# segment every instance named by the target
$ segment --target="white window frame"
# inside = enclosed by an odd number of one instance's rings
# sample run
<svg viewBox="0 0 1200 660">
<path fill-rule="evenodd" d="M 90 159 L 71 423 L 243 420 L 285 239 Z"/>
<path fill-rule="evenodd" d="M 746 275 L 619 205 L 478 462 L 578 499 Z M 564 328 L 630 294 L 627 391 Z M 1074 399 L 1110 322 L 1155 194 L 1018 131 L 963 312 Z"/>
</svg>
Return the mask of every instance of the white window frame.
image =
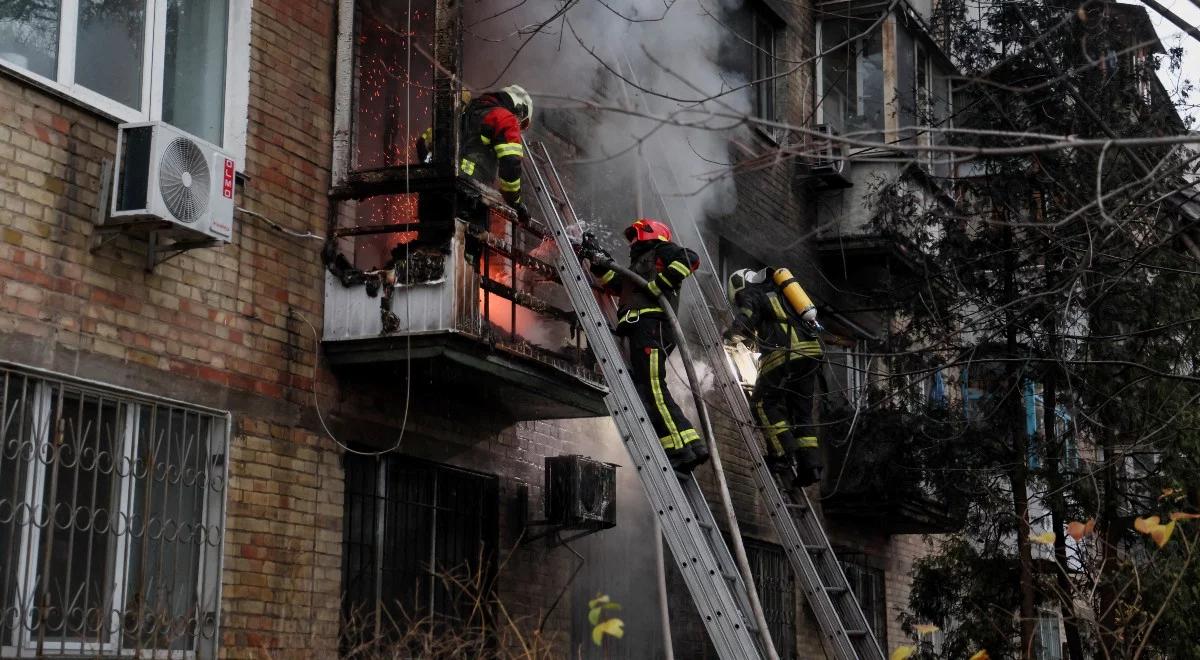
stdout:
<svg viewBox="0 0 1200 660">
<path fill-rule="evenodd" d="M 56 79 L 52 79 L 0 58 L 0 68 L 47 90 L 120 122 L 158 121 L 162 119 L 162 82 L 165 54 L 167 0 L 146 0 L 145 37 L 143 48 L 141 108 L 131 107 L 89 89 L 75 81 L 75 66 L 79 9 L 81 0 L 59 0 Z M 227 32 L 222 149 L 232 154 L 240 169 L 244 168 L 246 143 L 251 13 L 252 0 L 227 0 L 229 4 Z"/>
<path fill-rule="evenodd" d="M 210 640 L 196 635 L 193 650 L 143 649 L 139 654 L 120 645 L 123 631 L 121 620 L 126 604 L 127 572 L 130 560 L 129 533 L 114 533 L 109 558 L 112 581 L 104 595 L 110 607 L 107 617 L 111 638 L 106 642 L 67 639 L 43 640 L 42 651 L 52 655 L 83 655 L 112 654 L 124 657 L 168 658 L 172 660 L 208 660 L 216 658 L 219 641 L 219 623 Z M 198 603 L 215 603 L 219 609 L 223 541 L 215 546 L 206 539 L 213 530 L 213 516 L 215 510 L 217 531 L 223 536 L 226 486 L 219 490 L 205 488 L 199 522 L 205 536 L 197 555 L 196 598 Z M 142 410 L 153 409 L 154 404 L 118 395 L 100 394 L 100 402 L 113 404 L 124 418 L 123 431 L 119 439 L 121 459 L 128 468 L 123 475 L 114 467 L 113 477 L 119 481 L 116 497 L 119 516 L 130 525 L 136 482 L 134 463 Z M 30 564 L 40 561 L 43 527 L 29 524 L 15 527 L 19 538 L 15 594 L 0 594 L 0 610 L 14 605 L 29 618 L 33 616 L 40 566 Z M 34 419 L 29 429 L 35 448 L 49 442 L 52 404 L 63 384 L 37 380 L 34 385 L 33 400 Z M 48 514 L 40 504 L 45 496 L 47 464 L 37 458 L 39 452 L 35 449 L 25 461 L 26 479 L 22 504 L 31 515 Z M 210 417 L 207 465 L 211 467 L 218 461 L 226 463 L 231 431 L 230 417 L 210 411 L 200 411 Z M 38 635 L 30 620 L 25 620 L 13 634 L 12 644 L 0 646 L 0 658 L 31 657 L 37 652 Z M 205 618 L 214 612 L 196 613 L 199 629 L 203 628 Z M 193 412 L 169 402 L 168 408 Z M 221 477 L 227 483 L 227 473 Z"/>
<path fill-rule="evenodd" d="M 845 99 L 844 111 L 849 111 L 849 104 L 854 103 L 854 115 L 860 117 L 865 114 L 865 99 L 863 91 L 863 57 L 869 37 L 854 39 L 854 62 L 855 72 L 854 89 L 847 89 L 846 93 L 849 98 Z M 825 116 L 825 104 L 822 102 L 825 96 L 824 66 L 823 55 L 816 60 L 815 94 L 814 98 L 817 105 L 816 110 L 816 123 L 823 124 L 830 123 Z M 817 20 L 815 29 L 816 53 L 823 53 L 825 49 L 823 29 L 825 20 Z M 843 117 L 839 119 L 844 126 L 847 117 Z M 847 31 L 853 28 L 848 26 Z"/>
</svg>

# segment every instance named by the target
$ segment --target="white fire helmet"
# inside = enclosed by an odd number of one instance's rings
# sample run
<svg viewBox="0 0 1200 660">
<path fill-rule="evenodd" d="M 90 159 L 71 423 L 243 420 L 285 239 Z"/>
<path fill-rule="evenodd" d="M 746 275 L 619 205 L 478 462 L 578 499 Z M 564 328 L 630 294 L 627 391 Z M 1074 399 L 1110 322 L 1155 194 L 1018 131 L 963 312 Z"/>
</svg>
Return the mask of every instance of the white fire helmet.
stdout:
<svg viewBox="0 0 1200 660">
<path fill-rule="evenodd" d="M 747 268 L 738 270 L 731 274 L 728 281 L 727 294 L 730 305 L 735 305 L 735 298 L 736 294 L 748 285 L 763 283 L 766 279 L 766 269 L 759 271 Z"/>
<path fill-rule="evenodd" d="M 499 90 L 508 94 L 514 105 L 515 113 L 520 121 L 522 129 L 527 129 L 531 123 L 533 112 L 533 101 L 529 93 L 523 87 L 513 84 Z"/>
</svg>

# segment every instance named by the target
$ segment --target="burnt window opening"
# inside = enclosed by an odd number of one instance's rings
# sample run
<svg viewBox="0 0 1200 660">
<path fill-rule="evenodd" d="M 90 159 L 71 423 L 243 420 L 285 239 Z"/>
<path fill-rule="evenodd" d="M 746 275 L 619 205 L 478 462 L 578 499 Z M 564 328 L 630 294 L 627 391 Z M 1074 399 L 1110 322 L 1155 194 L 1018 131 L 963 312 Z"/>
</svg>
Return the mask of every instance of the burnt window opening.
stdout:
<svg viewBox="0 0 1200 660">
<path fill-rule="evenodd" d="M 759 595 L 763 610 L 774 645 L 781 660 L 789 660 L 797 657 L 796 640 L 796 586 L 789 562 L 782 549 L 777 545 L 758 542 L 747 539 L 745 545 L 747 556 Z"/>
<path fill-rule="evenodd" d="M 413 0 L 406 5 L 385 0 L 358 0 L 355 10 L 354 78 L 354 112 L 353 169 L 360 170 L 420 163 L 418 144 L 421 133 L 432 126 L 434 102 L 434 54 L 436 0 Z"/>
<path fill-rule="evenodd" d="M 415 629 L 434 634 L 441 630 L 465 631 L 481 629 L 487 623 L 479 618 L 491 614 L 475 607 L 477 598 L 486 605 L 494 582 L 496 549 L 498 542 L 498 478 L 401 456 L 373 457 L 345 455 L 345 514 L 343 560 L 342 650 L 383 647 L 399 642 Z"/>
</svg>

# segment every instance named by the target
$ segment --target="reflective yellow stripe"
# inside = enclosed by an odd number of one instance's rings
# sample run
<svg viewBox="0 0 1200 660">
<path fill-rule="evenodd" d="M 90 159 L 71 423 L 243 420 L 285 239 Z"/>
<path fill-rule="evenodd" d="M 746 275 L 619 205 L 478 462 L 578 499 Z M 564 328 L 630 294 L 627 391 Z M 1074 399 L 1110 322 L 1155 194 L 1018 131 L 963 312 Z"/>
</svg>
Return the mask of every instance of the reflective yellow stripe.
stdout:
<svg viewBox="0 0 1200 660">
<path fill-rule="evenodd" d="M 664 445 L 665 448 L 672 449 L 682 448 L 683 444 L 674 420 L 666 406 L 659 375 L 658 359 L 659 349 L 651 349 L 649 356 L 650 362 L 650 379 L 653 396 L 656 407 L 670 433 L 671 446 Z"/>
<path fill-rule="evenodd" d="M 480 138 L 483 144 L 486 145 L 490 145 L 491 143 L 491 139 L 486 136 L 481 135 Z"/>
<path fill-rule="evenodd" d="M 684 446 L 696 441 L 700 440 L 700 434 L 694 429 L 689 429 L 681 432 L 680 435 L 681 441 Z"/>
<path fill-rule="evenodd" d="M 649 307 L 651 308 L 632 309 L 625 312 L 619 320 L 619 323 L 634 323 L 638 321 L 641 314 L 646 313 L 661 312 L 665 311 L 660 307 Z"/>
<path fill-rule="evenodd" d="M 662 295 L 662 292 L 656 281 L 650 281 L 647 285 L 647 289 L 656 296 Z"/>
<path fill-rule="evenodd" d="M 616 271 L 610 270 L 599 278 L 599 282 L 603 285 L 608 284 L 616 275 Z"/>
<path fill-rule="evenodd" d="M 778 320 L 783 321 L 788 319 L 787 315 L 779 301 L 778 297 L 772 294 L 768 296 L 768 297 Z"/>
<path fill-rule="evenodd" d="M 763 407 L 763 404 L 760 400 L 755 407 L 755 411 L 760 422 L 764 429 L 767 441 L 769 454 L 770 453 L 776 456 L 780 456 L 784 454 L 782 446 L 778 440 L 777 434 L 773 434 L 766 432 L 766 428 L 770 426 L 771 423 Z"/>
<path fill-rule="evenodd" d="M 475 164 L 474 162 L 464 158 L 461 162 L 460 167 L 460 171 L 465 174 L 469 176 L 474 174 L 475 168 Z"/>
<path fill-rule="evenodd" d="M 523 157 L 523 146 L 519 143 L 503 143 L 495 145 L 494 150 L 498 158 L 502 158 L 508 156 L 512 156 Z"/>
<path fill-rule="evenodd" d="M 503 179 L 499 179 L 499 190 L 502 192 L 515 192 L 520 190 L 521 185 L 521 181 L 519 178 L 512 181 L 507 181 Z"/>
<path fill-rule="evenodd" d="M 428 128 L 423 131 L 421 135 L 421 139 L 427 143 L 432 142 L 432 128 Z"/>
<path fill-rule="evenodd" d="M 816 449 L 819 445 L 817 436 L 803 436 L 798 439 L 800 448 L 811 449 Z"/>
<path fill-rule="evenodd" d="M 681 262 L 677 261 L 674 261 L 668 266 L 672 269 L 680 273 L 685 277 L 689 276 L 692 272 L 689 266 Z"/>
</svg>

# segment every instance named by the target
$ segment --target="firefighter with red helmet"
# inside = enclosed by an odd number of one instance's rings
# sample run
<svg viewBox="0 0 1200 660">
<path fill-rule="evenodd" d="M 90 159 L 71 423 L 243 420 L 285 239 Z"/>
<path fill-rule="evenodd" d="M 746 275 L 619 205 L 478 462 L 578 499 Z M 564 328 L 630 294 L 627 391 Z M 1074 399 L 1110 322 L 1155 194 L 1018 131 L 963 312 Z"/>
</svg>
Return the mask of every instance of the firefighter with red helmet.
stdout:
<svg viewBox="0 0 1200 660">
<path fill-rule="evenodd" d="M 630 246 L 630 269 L 645 280 L 649 286 L 643 287 L 617 275 L 606 255 L 591 259 L 591 271 L 606 289 L 619 297 L 617 334 L 629 340 L 630 374 L 672 467 L 678 471 L 689 472 L 709 459 L 709 451 L 666 387 L 667 359 L 674 348 L 675 341 L 671 326 L 661 305 L 659 295 L 665 297 L 673 309 L 678 309 L 681 284 L 700 266 L 697 254 L 672 242 L 670 228 L 663 223 L 652 219 L 638 219 L 624 231 Z"/>
<path fill-rule="evenodd" d="M 530 218 L 521 196 L 521 173 L 524 154 L 521 132 L 529 127 L 533 111 L 533 101 L 528 92 L 519 85 L 510 85 L 499 90 L 482 94 L 469 102 L 461 115 L 461 147 L 459 171 L 488 186 L 496 186 L 507 203 L 515 210 L 523 222 Z"/>
</svg>

